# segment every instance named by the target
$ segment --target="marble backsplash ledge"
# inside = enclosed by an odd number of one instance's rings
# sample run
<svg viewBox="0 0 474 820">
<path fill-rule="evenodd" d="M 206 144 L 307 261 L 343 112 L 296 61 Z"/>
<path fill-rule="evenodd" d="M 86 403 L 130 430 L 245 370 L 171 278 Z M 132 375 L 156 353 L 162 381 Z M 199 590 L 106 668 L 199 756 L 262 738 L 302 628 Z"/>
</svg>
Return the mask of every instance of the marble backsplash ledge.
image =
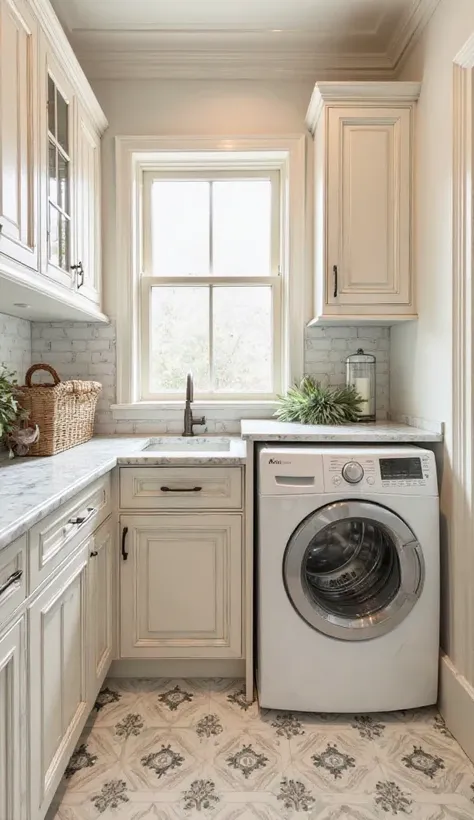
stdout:
<svg viewBox="0 0 474 820">
<path fill-rule="evenodd" d="M 110 406 L 116 402 L 116 329 L 113 323 L 108 325 L 74 322 L 57 322 L 43 323 L 35 322 L 32 326 L 32 355 L 35 362 L 47 362 L 57 369 L 63 379 L 75 378 L 96 380 L 102 382 L 103 388 L 98 404 L 96 418 L 96 434 L 160 434 L 167 433 L 180 434 L 182 430 L 182 414 L 175 411 L 164 410 L 156 420 L 150 421 L 114 420 Z M 384 327 L 356 327 L 305 328 L 305 372 L 328 384 L 341 385 L 345 383 L 345 358 L 360 347 L 376 356 L 377 394 L 377 418 L 384 421 L 389 415 L 389 376 L 390 342 L 389 329 Z M 209 419 L 205 430 L 210 433 L 240 433 L 240 422 L 234 419 L 226 419 L 224 410 L 222 417 Z"/>
</svg>

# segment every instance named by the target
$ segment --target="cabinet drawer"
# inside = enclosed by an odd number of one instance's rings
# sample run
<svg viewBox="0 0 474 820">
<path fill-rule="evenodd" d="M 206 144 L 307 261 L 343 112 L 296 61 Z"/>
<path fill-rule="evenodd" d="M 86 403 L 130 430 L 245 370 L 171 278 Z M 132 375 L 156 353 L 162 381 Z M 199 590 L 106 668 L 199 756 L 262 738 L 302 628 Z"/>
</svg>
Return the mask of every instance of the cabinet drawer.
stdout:
<svg viewBox="0 0 474 820">
<path fill-rule="evenodd" d="M 29 570 L 30 592 L 34 591 L 74 550 L 84 538 L 91 534 L 110 512 L 110 474 L 91 485 L 31 528 L 29 539 Z"/>
<path fill-rule="evenodd" d="M 223 467 L 145 467 L 141 468 L 120 468 L 120 507 L 126 509 L 133 508 L 150 510 L 159 509 L 204 509 L 233 508 L 240 509 L 242 505 L 242 470 L 238 467 L 231 468 Z"/>
<path fill-rule="evenodd" d="M 27 592 L 26 575 L 26 560 L 27 553 L 26 548 L 27 536 L 25 535 L 10 544 L 0 552 L 0 629 L 17 607 L 25 600 Z"/>
</svg>

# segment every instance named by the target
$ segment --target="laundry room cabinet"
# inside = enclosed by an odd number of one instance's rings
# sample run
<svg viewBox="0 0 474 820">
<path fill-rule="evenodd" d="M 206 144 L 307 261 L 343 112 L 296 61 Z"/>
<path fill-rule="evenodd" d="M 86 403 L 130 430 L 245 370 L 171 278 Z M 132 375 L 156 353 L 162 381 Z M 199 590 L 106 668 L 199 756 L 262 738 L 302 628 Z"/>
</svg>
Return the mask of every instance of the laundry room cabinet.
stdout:
<svg viewBox="0 0 474 820">
<path fill-rule="evenodd" d="M 416 318 L 412 256 L 413 181 L 413 144 L 415 107 L 420 89 L 419 83 L 384 82 L 338 83 L 317 83 L 307 115 L 307 124 L 314 138 L 314 206 L 315 307 L 314 322 L 376 321 L 390 324 L 398 321 Z"/>
<path fill-rule="evenodd" d="M 50 314 L 57 319 L 104 319 L 101 309 L 101 155 L 101 137 L 107 126 L 107 121 L 77 60 L 48 0 L 0 0 L 0 301 L 5 312 L 24 316 L 18 309 L 23 301 L 29 305 L 28 318 L 40 318 Z"/>
</svg>

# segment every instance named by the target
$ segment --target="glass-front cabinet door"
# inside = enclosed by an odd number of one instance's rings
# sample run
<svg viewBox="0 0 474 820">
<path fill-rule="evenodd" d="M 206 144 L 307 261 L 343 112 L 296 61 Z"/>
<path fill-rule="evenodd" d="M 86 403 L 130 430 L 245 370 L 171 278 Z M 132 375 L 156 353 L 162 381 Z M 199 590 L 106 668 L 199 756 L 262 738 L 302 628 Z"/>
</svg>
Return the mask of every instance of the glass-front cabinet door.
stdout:
<svg viewBox="0 0 474 820">
<path fill-rule="evenodd" d="M 46 99 L 45 104 L 46 117 L 43 123 L 44 144 L 43 215 L 43 270 L 52 278 L 64 285 L 73 286 L 75 279 L 75 270 L 71 267 L 74 263 L 72 252 L 73 234 L 72 222 L 74 201 L 73 184 L 73 94 L 72 89 L 66 78 L 59 68 L 51 54 L 46 53 L 45 58 Z"/>
</svg>

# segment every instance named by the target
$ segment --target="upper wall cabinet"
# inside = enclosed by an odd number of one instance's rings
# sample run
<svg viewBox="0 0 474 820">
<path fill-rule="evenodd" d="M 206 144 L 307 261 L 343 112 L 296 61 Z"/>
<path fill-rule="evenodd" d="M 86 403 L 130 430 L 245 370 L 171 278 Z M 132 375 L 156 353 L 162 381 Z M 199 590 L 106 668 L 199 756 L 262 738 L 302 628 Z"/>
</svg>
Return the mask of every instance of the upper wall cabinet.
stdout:
<svg viewBox="0 0 474 820">
<path fill-rule="evenodd" d="M 38 23 L 26 0 L 0 0 L 0 253 L 5 259 L 37 271 L 39 230 L 38 223 L 38 54 Z"/>
<path fill-rule="evenodd" d="M 416 318 L 412 262 L 412 200 L 413 194 L 412 165 L 414 108 L 421 88 L 418 83 L 378 82 L 356 83 L 320 83 L 315 88 L 307 115 L 307 123 L 314 137 L 315 201 L 315 315 L 313 322 L 375 321 L 389 323 Z"/>
<path fill-rule="evenodd" d="M 100 197 L 100 141 L 107 122 L 65 36 L 48 0 L 0 0 L 0 303 L 4 311 L 34 319 L 106 319 L 101 312 Z M 24 301 L 30 306 L 26 315 L 17 309 Z"/>
</svg>

